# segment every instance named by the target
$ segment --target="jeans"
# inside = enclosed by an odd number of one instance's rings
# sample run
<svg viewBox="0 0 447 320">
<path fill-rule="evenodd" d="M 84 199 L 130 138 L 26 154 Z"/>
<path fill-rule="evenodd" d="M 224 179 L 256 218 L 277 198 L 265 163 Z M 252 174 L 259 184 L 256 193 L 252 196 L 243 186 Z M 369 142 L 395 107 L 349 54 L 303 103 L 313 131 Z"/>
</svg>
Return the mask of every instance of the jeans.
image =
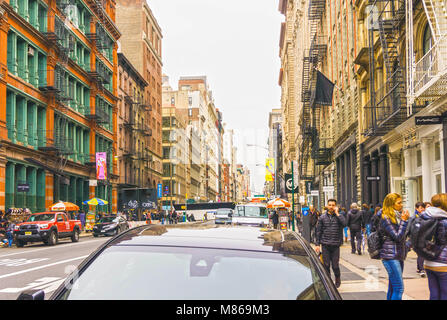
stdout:
<svg viewBox="0 0 447 320">
<path fill-rule="evenodd" d="M 351 243 L 352 251 L 354 254 L 356 250 L 356 246 L 355 242 L 357 241 L 357 252 L 361 253 L 362 236 L 362 232 L 359 230 L 354 230 L 350 229 L 351 239 Z"/>
<path fill-rule="evenodd" d="M 427 269 L 426 272 L 428 279 L 429 288 L 430 294 L 430 300 L 447 300 L 447 272 L 438 272 Z"/>
<path fill-rule="evenodd" d="M 402 297 L 404 290 L 403 276 L 402 278 L 404 264 L 403 261 L 397 260 L 381 260 L 384 266 L 387 271 L 389 278 L 389 283 L 387 295 L 387 300 L 402 300 Z"/>
<path fill-rule="evenodd" d="M 330 277 L 330 267 L 332 263 L 332 267 L 335 277 L 338 278 L 340 277 L 340 269 L 339 265 L 340 253 L 340 247 L 338 246 L 326 245 L 322 245 L 322 252 L 323 264 Z"/>
<path fill-rule="evenodd" d="M 366 225 L 366 232 L 367 236 L 369 236 L 371 232 L 371 224 L 369 223 L 367 224 Z"/>
</svg>

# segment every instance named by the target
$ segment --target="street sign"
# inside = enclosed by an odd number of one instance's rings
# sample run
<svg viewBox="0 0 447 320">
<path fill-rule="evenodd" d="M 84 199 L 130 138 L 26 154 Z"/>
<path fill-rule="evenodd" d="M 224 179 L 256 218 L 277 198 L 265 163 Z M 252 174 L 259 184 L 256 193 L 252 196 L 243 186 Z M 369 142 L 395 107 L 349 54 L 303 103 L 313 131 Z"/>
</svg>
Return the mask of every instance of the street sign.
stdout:
<svg viewBox="0 0 447 320">
<path fill-rule="evenodd" d="M 302 207 L 302 212 L 303 216 L 307 216 L 309 213 L 309 207 Z"/>
<path fill-rule="evenodd" d="M 162 184 L 159 183 L 157 186 L 157 197 L 160 198 L 162 197 Z"/>
<path fill-rule="evenodd" d="M 380 176 L 367 176 L 366 179 L 368 181 L 380 181 Z"/>
<path fill-rule="evenodd" d="M 311 196 L 319 196 L 319 190 L 311 190 Z"/>
<path fill-rule="evenodd" d="M 442 124 L 442 116 L 422 116 L 420 117 L 415 117 L 415 124 L 418 125 L 429 125 Z"/>
<path fill-rule="evenodd" d="M 334 192 L 335 190 L 334 186 L 323 186 L 323 192 Z"/>
<path fill-rule="evenodd" d="M 17 187 L 17 192 L 29 192 L 30 188 L 29 184 L 18 184 Z"/>
<path fill-rule="evenodd" d="M 287 174 L 286 172 L 285 177 L 285 185 L 286 193 L 292 193 L 292 174 Z M 294 187 L 293 193 L 298 193 L 298 185 L 294 180 Z"/>
</svg>

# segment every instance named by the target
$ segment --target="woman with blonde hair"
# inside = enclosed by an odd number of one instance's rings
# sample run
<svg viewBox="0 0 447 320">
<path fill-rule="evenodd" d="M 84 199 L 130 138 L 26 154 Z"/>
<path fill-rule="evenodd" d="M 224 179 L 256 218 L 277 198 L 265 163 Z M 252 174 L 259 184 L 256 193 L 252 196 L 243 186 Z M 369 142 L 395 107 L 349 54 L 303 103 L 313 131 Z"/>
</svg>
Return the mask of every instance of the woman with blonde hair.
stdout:
<svg viewBox="0 0 447 320">
<path fill-rule="evenodd" d="M 424 260 L 424 268 L 427 275 L 430 294 L 430 300 L 447 300 L 447 194 L 445 193 L 434 195 L 431 199 L 431 205 L 421 214 L 421 218 L 425 220 L 432 219 L 438 219 L 440 220 L 436 228 L 434 237 L 436 246 L 441 249 L 439 256 L 433 260 Z"/>
<path fill-rule="evenodd" d="M 379 227 L 379 231 L 382 236 L 383 240 L 382 248 L 380 250 L 380 257 L 389 277 L 389 283 L 387 296 L 387 300 L 401 300 L 403 295 L 404 287 L 402 273 L 407 252 L 405 244 L 405 235 L 410 215 L 408 210 L 403 211 L 402 197 L 396 193 L 390 193 L 385 197 L 382 210 L 377 213 L 381 216 Z"/>
</svg>

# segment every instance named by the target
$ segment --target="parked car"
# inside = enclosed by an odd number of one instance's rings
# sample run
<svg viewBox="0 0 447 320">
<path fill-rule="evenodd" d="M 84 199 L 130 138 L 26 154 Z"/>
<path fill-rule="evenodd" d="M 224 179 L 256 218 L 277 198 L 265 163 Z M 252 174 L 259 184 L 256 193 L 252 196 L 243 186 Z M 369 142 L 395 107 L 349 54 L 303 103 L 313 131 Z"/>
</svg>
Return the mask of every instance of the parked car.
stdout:
<svg viewBox="0 0 447 320">
<path fill-rule="evenodd" d="M 233 210 L 228 208 L 220 208 L 222 209 L 217 209 L 215 216 L 215 224 L 231 224 L 232 220 L 233 212 Z"/>
<path fill-rule="evenodd" d="M 129 225 L 125 217 L 119 216 L 103 216 L 93 227 L 93 236 L 98 237 L 99 235 L 112 236 L 116 235 L 124 231 L 129 229 Z"/>
<path fill-rule="evenodd" d="M 342 299 L 312 248 L 297 233 L 289 231 L 277 231 L 245 226 L 235 226 L 225 227 L 207 223 L 167 226 L 159 225 L 146 225 L 129 230 L 111 239 L 103 244 L 82 263 L 51 296 L 49 300 L 90 300 L 94 299 L 143 300 L 159 299 L 174 300 L 240 300 L 297 299 L 318 300 L 322 299 L 337 300 Z M 44 299 L 44 293 L 41 289 L 22 292 L 18 299 Z"/>
<path fill-rule="evenodd" d="M 16 225 L 14 231 L 15 242 L 18 247 L 22 247 L 30 242 L 42 242 L 48 245 L 54 245 L 62 238 L 70 238 L 74 242 L 79 242 L 79 235 L 81 231 L 81 222 L 78 220 L 70 220 L 65 212 L 42 212 L 33 214 L 24 222 Z"/>
</svg>

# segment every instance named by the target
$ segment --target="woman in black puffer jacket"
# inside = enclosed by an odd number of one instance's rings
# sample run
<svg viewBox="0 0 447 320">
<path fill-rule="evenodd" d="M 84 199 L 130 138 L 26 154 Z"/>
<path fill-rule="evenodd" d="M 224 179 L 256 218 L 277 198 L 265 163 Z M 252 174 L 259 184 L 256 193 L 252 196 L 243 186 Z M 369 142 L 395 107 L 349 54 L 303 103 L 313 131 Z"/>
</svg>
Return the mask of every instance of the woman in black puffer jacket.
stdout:
<svg viewBox="0 0 447 320">
<path fill-rule="evenodd" d="M 402 197 L 396 193 L 390 193 L 385 197 L 383 204 L 383 209 L 377 214 L 380 215 L 379 231 L 383 238 L 382 248 L 380 250 L 380 257 L 384 266 L 388 273 L 389 279 L 389 284 L 387 296 L 387 300 L 401 300 L 404 290 L 403 279 L 402 274 L 407 251 L 405 244 L 405 233 L 408 223 L 409 213 L 406 209 L 401 215 L 402 207 Z"/>
</svg>

